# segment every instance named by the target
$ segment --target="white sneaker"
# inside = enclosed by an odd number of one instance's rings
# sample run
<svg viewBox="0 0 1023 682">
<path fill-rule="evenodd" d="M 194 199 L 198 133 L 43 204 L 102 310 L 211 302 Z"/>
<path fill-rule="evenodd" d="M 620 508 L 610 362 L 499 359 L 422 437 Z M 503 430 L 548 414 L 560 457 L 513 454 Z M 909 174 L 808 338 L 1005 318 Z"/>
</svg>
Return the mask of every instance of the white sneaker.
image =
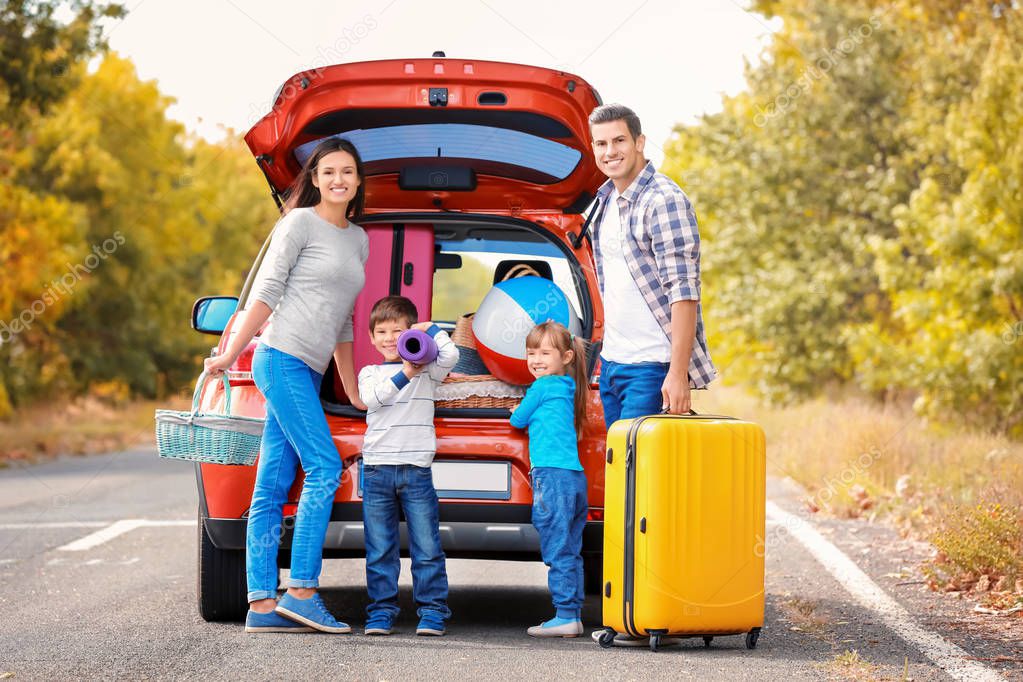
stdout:
<svg viewBox="0 0 1023 682">
<path fill-rule="evenodd" d="M 527 634 L 532 637 L 539 638 L 574 638 L 584 633 L 584 629 L 581 621 L 574 621 L 554 626 L 546 626 L 543 624 L 531 627 L 527 629 Z"/>
</svg>

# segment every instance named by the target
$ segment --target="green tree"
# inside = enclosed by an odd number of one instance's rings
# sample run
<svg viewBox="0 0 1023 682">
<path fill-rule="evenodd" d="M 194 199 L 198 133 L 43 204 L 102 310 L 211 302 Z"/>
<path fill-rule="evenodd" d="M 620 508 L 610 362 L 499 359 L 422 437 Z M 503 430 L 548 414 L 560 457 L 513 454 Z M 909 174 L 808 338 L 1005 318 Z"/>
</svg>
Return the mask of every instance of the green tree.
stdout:
<svg viewBox="0 0 1023 682">
<path fill-rule="evenodd" d="M 77 291 L 58 326 L 78 384 L 120 379 L 141 395 L 155 395 L 161 374 L 171 386 L 179 386 L 195 369 L 195 357 L 211 344 L 186 325 L 192 301 L 200 294 L 237 291 L 239 274 L 250 263 L 277 216 L 251 155 L 236 138 L 219 146 L 187 138 L 183 126 L 166 118 L 167 100 L 152 83 L 139 81 L 130 62 L 110 54 L 46 123 L 36 146 L 41 180 L 83 205 L 89 214 L 88 249 L 104 256 L 80 295 Z"/>
<path fill-rule="evenodd" d="M 214 144 L 188 136 L 182 125 L 166 118 L 169 101 L 152 83 L 140 82 L 131 63 L 110 53 L 93 72 L 72 74 L 78 85 L 30 126 L 33 144 L 20 153 L 16 175 L 18 183 L 0 197 L 0 211 L 12 215 L 0 244 L 6 263 L 25 275 L 0 287 L 9 310 L 30 310 L 31 328 L 4 338 L 0 353 L 8 360 L 0 370 L 6 394 L 19 404 L 58 391 L 74 394 L 97 382 L 119 382 L 138 395 L 155 396 L 165 389 L 176 389 L 193 377 L 198 357 L 208 351 L 211 341 L 188 328 L 188 315 L 194 298 L 205 293 L 234 293 L 277 216 L 262 177 L 243 142 L 229 131 L 226 142 Z M 31 299 L 47 298 L 36 314 Z"/>
<path fill-rule="evenodd" d="M 944 150 L 923 170 L 919 186 L 897 214 L 895 237 L 871 240 L 883 289 L 892 302 L 892 315 L 874 330 L 900 349 L 904 362 L 896 367 L 862 346 L 863 381 L 872 386 L 888 380 L 920 388 L 919 407 L 928 414 L 957 414 L 956 420 L 1023 435 L 1023 192 L 1023 145 L 1019 136 L 1023 125 L 1023 21 L 1017 11 L 973 21 L 982 35 L 952 35 L 929 46 L 925 65 L 949 52 L 965 61 L 960 79 L 973 78 L 973 87 L 951 102 L 932 134 L 944 140 Z"/>
<path fill-rule="evenodd" d="M 82 63 L 105 46 L 99 28 L 100 19 L 122 16 L 120 5 L 94 2 L 73 2 L 62 5 L 70 20 L 57 20 L 58 4 L 42 2 L 3 2 L 0 10 L 0 202 L 0 315 L 0 417 L 8 413 L 16 396 L 52 379 L 61 363 L 59 351 L 45 368 L 41 359 L 56 350 L 47 333 L 48 320 L 41 313 L 61 307 L 51 284 L 62 275 L 63 262 L 79 257 L 78 243 L 85 226 L 83 212 L 72 202 L 35 182 L 25 183 L 37 121 L 77 86 Z"/>
<path fill-rule="evenodd" d="M 897 71 L 874 67 L 899 60 L 900 39 L 863 5 L 810 3 L 815 11 L 794 13 L 758 68 L 747 69 L 748 92 L 725 100 L 722 113 L 705 117 L 697 126 L 679 127 L 667 150 L 665 169 L 692 193 L 702 216 L 708 325 L 713 335 L 715 354 L 725 373 L 750 381 L 763 395 L 780 402 L 809 395 L 830 383 L 850 379 L 854 372 L 848 344 L 848 330 L 872 318 L 879 306 L 878 287 L 865 241 L 870 234 L 894 234 L 892 208 L 908 197 L 911 185 L 895 151 L 905 146 L 896 126 L 903 98 Z"/>
<path fill-rule="evenodd" d="M 20 125 L 31 119 L 32 115 L 46 112 L 50 106 L 61 101 L 77 83 L 78 70 L 73 68 L 107 46 L 101 31 L 101 20 L 105 18 L 121 18 L 125 9 L 119 4 L 78 0 L 62 3 L 15 0 L 3 0 L 0 5 L 0 117 L 7 123 Z M 56 15 L 61 9 L 70 14 L 70 20 L 60 21 Z"/>
<path fill-rule="evenodd" d="M 722 112 L 675 130 L 664 166 L 694 196 L 703 225 L 706 314 L 716 358 L 728 374 L 750 384 L 771 400 L 790 400 L 813 394 L 831 383 L 851 381 L 880 395 L 915 393 L 921 410 L 938 416 L 957 406 L 975 424 L 1021 433 L 1023 322 L 1020 167 L 1020 10 L 1013 5 L 982 0 L 940 0 L 934 3 L 864 0 L 838 4 L 814 0 L 755 1 L 753 9 L 782 19 L 783 27 L 756 66 L 747 67 L 747 91 L 724 99 Z"/>
</svg>

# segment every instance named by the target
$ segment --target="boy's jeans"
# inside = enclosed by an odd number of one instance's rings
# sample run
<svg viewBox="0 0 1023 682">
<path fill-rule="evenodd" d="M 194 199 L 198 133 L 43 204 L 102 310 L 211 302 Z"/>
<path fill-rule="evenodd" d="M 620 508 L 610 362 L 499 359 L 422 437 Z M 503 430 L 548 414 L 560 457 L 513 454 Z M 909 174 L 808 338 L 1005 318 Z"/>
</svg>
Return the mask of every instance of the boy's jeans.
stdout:
<svg viewBox="0 0 1023 682">
<path fill-rule="evenodd" d="M 398 600 L 399 558 L 399 507 L 406 518 L 412 567 L 413 594 L 419 616 L 432 611 L 445 620 L 452 615 L 447 605 L 448 587 L 445 559 L 439 533 L 439 513 L 438 500 L 430 468 L 411 465 L 364 465 L 362 481 L 367 588 L 370 599 L 367 611 L 370 617 L 379 612 L 386 612 L 393 621 L 399 612 Z"/>
<path fill-rule="evenodd" d="M 614 421 L 661 413 L 663 402 L 661 389 L 669 368 L 669 363 L 648 362 L 631 364 L 614 363 L 601 358 L 601 369 L 599 379 L 599 392 L 604 411 L 606 427 L 610 428 Z"/>
<path fill-rule="evenodd" d="M 246 563 L 249 601 L 277 597 L 277 556 L 281 533 L 283 507 L 300 465 L 306 475 L 297 511 L 291 551 L 290 587 L 317 588 L 322 564 L 322 549 L 336 491 L 342 471 L 342 464 L 328 427 L 319 398 L 319 391 L 322 375 L 294 356 L 261 344 L 256 349 L 252 365 L 254 382 L 266 399 L 267 413 L 253 494 L 247 522 Z"/>
<path fill-rule="evenodd" d="M 548 583 L 557 617 L 579 620 L 584 599 L 583 562 L 581 554 L 583 532 L 587 515 L 587 484 L 584 472 L 550 467 L 540 467 L 531 469 L 533 498 L 532 521 L 539 534 L 543 562 L 549 567 Z"/>
</svg>

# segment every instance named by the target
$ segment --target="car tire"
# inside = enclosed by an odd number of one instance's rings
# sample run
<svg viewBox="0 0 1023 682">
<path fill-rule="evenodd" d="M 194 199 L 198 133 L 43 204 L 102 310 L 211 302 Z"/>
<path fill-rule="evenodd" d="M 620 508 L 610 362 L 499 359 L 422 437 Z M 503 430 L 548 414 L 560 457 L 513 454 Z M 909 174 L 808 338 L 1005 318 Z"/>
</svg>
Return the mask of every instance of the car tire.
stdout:
<svg viewBox="0 0 1023 682">
<path fill-rule="evenodd" d="M 244 550 L 223 550 L 215 547 L 206 530 L 203 517 L 200 513 L 198 524 L 197 599 L 200 616 L 207 622 L 234 622 L 244 620 L 248 609 L 245 557 Z"/>
<path fill-rule="evenodd" d="M 603 565 L 603 558 L 602 554 L 583 554 L 584 584 L 584 594 L 591 595 L 601 594 L 603 590 L 603 579 L 602 575 Z"/>
</svg>

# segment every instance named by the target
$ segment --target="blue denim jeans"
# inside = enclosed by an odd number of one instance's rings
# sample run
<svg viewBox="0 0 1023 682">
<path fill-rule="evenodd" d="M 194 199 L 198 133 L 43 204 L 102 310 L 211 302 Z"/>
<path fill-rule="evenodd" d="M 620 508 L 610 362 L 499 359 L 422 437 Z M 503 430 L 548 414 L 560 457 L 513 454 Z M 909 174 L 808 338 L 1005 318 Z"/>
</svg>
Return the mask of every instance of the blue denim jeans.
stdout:
<svg viewBox="0 0 1023 682">
<path fill-rule="evenodd" d="M 255 350 L 252 366 L 254 382 L 266 400 L 267 413 L 247 527 L 246 548 L 248 601 L 277 597 L 277 557 L 282 531 L 283 507 L 300 465 L 305 477 L 296 517 L 291 552 L 290 587 L 317 588 L 322 564 L 322 549 L 335 495 L 342 471 L 342 463 L 330 433 L 319 398 L 319 391 L 322 375 L 294 356 L 261 344 Z"/>
<path fill-rule="evenodd" d="M 549 567 L 548 583 L 557 617 L 579 620 L 584 599 L 583 561 L 581 554 L 583 534 L 587 516 L 587 484 L 584 472 L 550 467 L 537 467 L 530 471 L 533 495 L 532 522 L 539 534 L 542 560 Z"/>
<path fill-rule="evenodd" d="M 439 534 L 439 504 L 430 468 L 411 465 L 364 465 L 362 478 L 367 587 L 370 602 L 367 607 L 368 616 L 384 611 L 393 620 L 399 612 L 398 600 L 399 558 L 399 508 L 404 515 L 407 526 L 412 567 L 413 594 L 419 617 L 431 611 L 445 620 L 452 615 L 447 605 L 448 587 L 445 558 Z"/>
<path fill-rule="evenodd" d="M 660 413 L 662 409 L 663 401 L 661 389 L 669 368 L 669 363 L 648 362 L 631 364 L 614 363 L 601 358 L 601 369 L 599 379 L 599 392 L 603 407 L 606 427 L 610 427 L 615 421 Z"/>
</svg>

